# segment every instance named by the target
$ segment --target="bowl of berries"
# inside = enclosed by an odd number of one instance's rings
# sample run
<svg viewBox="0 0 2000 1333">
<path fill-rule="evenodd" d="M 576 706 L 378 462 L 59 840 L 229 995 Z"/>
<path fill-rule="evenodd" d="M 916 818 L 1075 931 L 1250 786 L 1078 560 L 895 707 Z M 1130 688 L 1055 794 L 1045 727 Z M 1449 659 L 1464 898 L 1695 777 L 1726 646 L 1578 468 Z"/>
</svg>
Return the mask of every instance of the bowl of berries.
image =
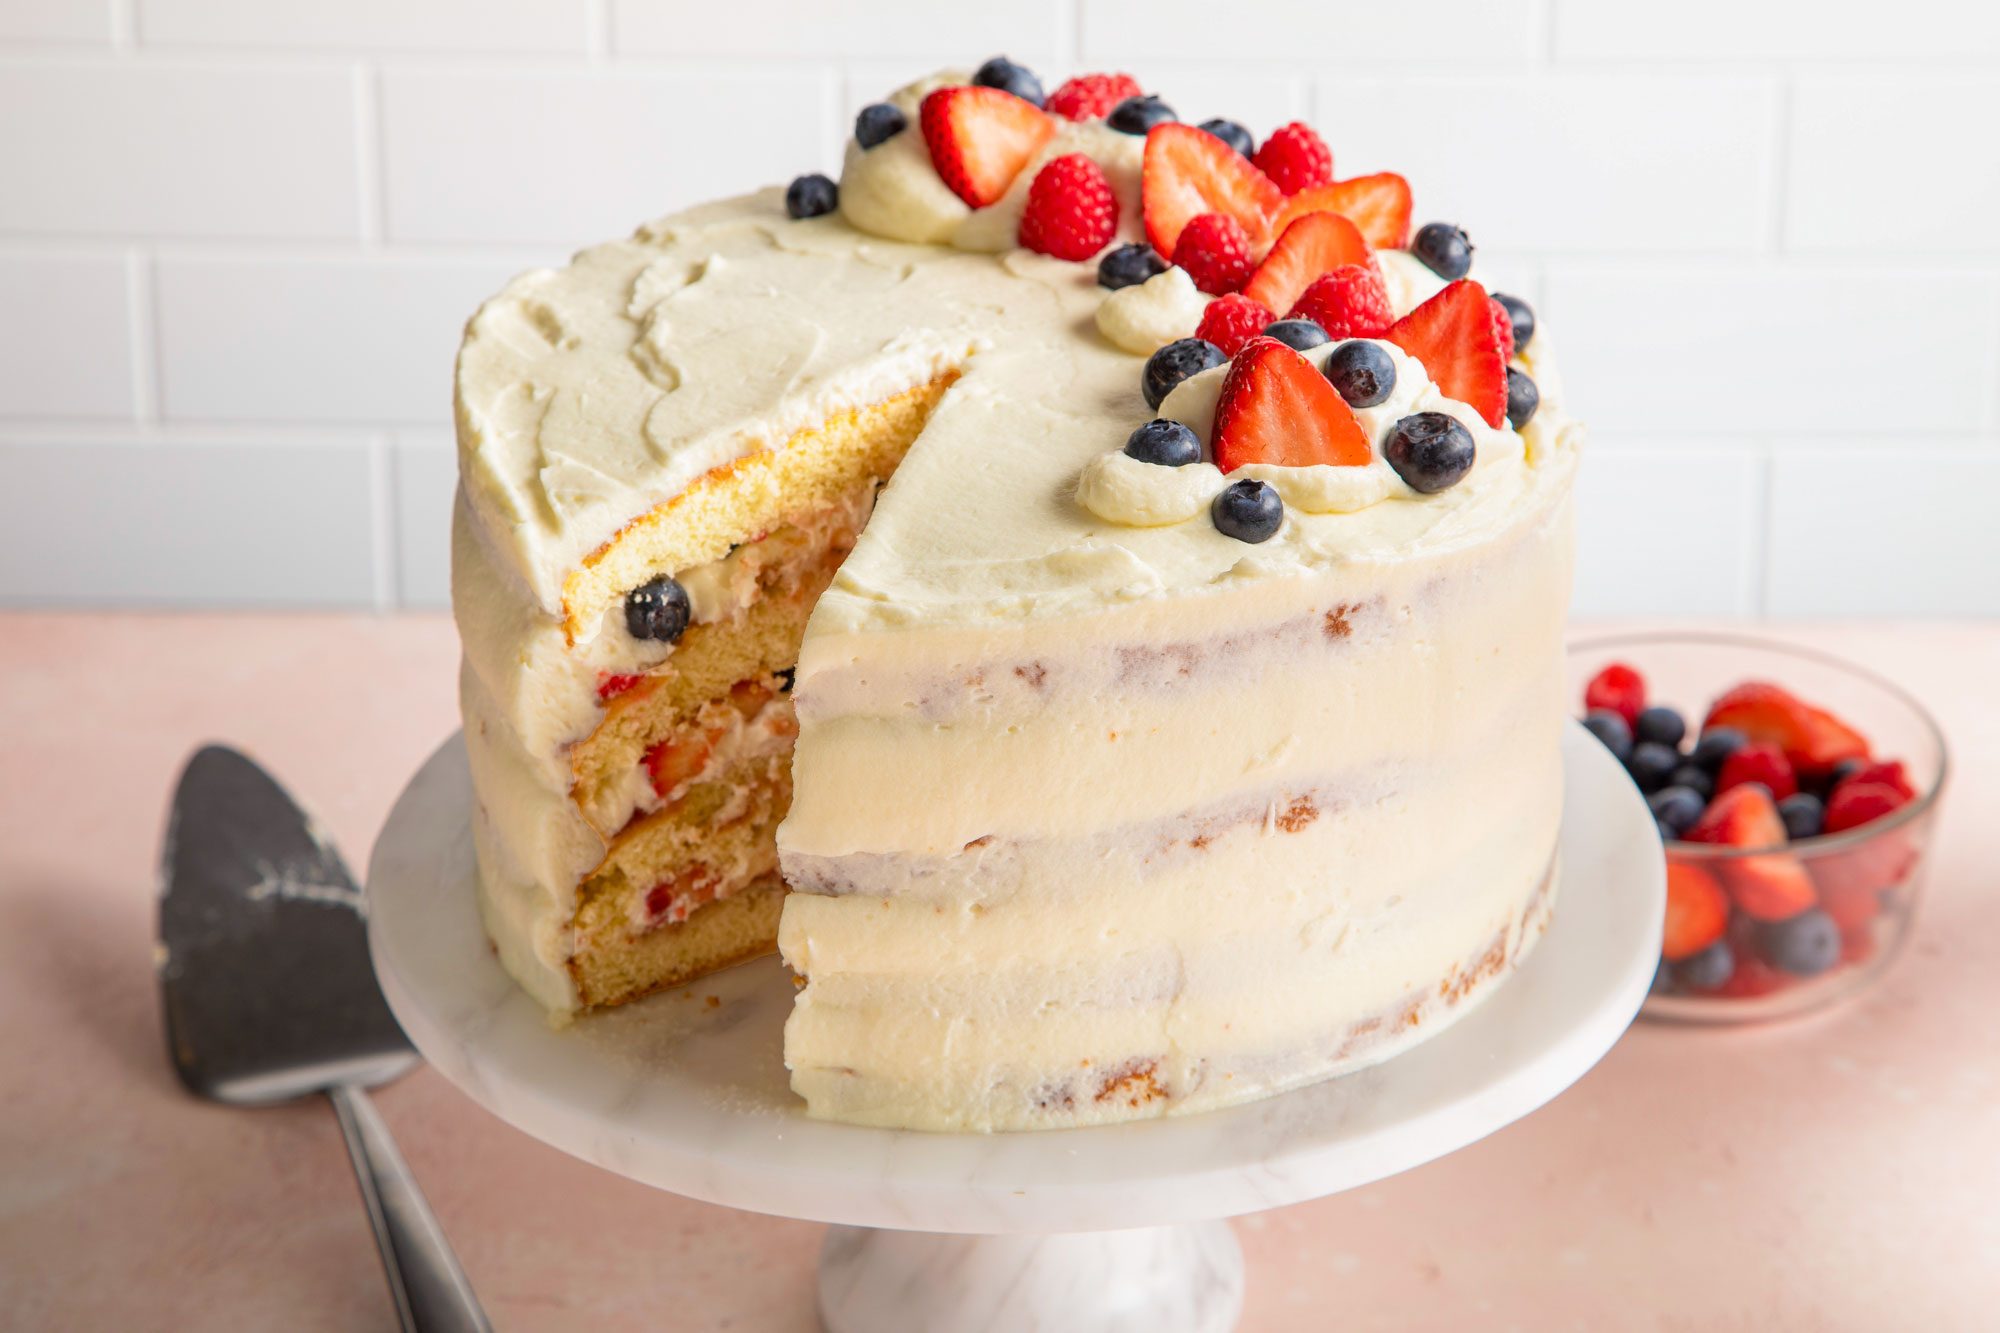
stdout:
<svg viewBox="0 0 2000 1333">
<path fill-rule="evenodd" d="M 1857 991 L 1888 967 L 1909 934 L 1948 763 L 1944 739 L 1929 714 L 1901 688 L 1863 669 L 1805 649 L 1737 635 L 1663 632 L 1587 639 L 1569 646 L 1570 672 L 1584 726 L 1615 754 L 1648 801 L 1665 847 L 1668 891 L 1661 963 L 1643 1012 L 1656 1018 L 1701 1022 L 1746 1021 L 1803 1012 Z"/>
</svg>

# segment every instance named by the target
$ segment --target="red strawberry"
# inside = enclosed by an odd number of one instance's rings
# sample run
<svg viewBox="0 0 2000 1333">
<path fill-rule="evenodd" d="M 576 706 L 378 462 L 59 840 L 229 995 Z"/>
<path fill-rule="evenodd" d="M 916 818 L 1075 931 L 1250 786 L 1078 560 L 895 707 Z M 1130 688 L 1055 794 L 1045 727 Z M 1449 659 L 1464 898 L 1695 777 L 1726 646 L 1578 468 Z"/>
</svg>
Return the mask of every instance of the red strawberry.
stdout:
<svg viewBox="0 0 2000 1333">
<path fill-rule="evenodd" d="M 1277 129 L 1257 151 L 1252 160 L 1288 197 L 1306 189 L 1330 184 L 1333 179 L 1333 158 L 1330 150 L 1318 134 L 1302 122 L 1291 122 Z"/>
<path fill-rule="evenodd" d="M 597 690 L 597 695 L 601 702 L 606 702 L 633 689 L 644 677 L 639 674 L 607 674 L 601 674 Z"/>
<path fill-rule="evenodd" d="M 1661 953 L 1669 961 L 1678 961 L 1701 952 L 1723 936 L 1728 920 L 1729 902 L 1721 886 L 1707 869 L 1693 863 L 1669 859 L 1667 864 L 1665 923 Z"/>
<path fill-rule="evenodd" d="M 1211 294 L 1232 293 L 1241 287 L 1250 274 L 1249 239 L 1235 219 L 1219 213 L 1206 213 L 1192 218 L 1182 230 L 1172 256 L 1173 264 L 1185 270 L 1199 290 Z"/>
<path fill-rule="evenodd" d="M 1273 313 L 1257 302 L 1241 294 L 1229 294 L 1221 297 L 1206 307 L 1195 335 L 1216 345 L 1231 358 L 1275 319 Z"/>
<path fill-rule="evenodd" d="M 1114 238 L 1119 214 L 1119 203 L 1102 168 L 1088 156 L 1079 153 L 1057 157 L 1042 167 L 1031 183 L 1017 237 L 1024 248 L 1059 258 L 1079 262 L 1091 258 Z"/>
<path fill-rule="evenodd" d="M 1718 793 L 1684 836 L 1686 841 L 1746 848 L 1783 847 L 1787 840 L 1786 830 L 1770 793 L 1759 785 L 1747 784 Z"/>
<path fill-rule="evenodd" d="M 1638 671 L 1627 664 L 1614 662 L 1604 667 L 1587 683 L 1584 694 L 1584 704 L 1587 711 L 1606 710 L 1620 714 L 1629 726 L 1635 725 L 1638 714 L 1645 708 L 1647 695 L 1645 681 Z"/>
<path fill-rule="evenodd" d="M 1413 200 L 1407 181 L 1399 175 L 1385 172 L 1305 189 L 1287 199 L 1274 221 L 1273 230 L 1280 233 L 1294 219 L 1312 212 L 1334 212 L 1345 216 L 1354 222 L 1370 245 L 1377 249 L 1399 249 L 1407 245 Z"/>
<path fill-rule="evenodd" d="M 1832 794 L 1826 806 L 1824 832 L 1830 834 L 1857 827 L 1887 815 L 1907 804 L 1910 798 L 1888 784 L 1881 782 L 1861 782 L 1851 779 L 1841 783 Z"/>
<path fill-rule="evenodd" d="M 1809 774 L 1824 773 L 1846 758 L 1865 759 L 1870 755 L 1866 740 L 1831 714 L 1808 705 L 1777 685 L 1751 681 L 1735 687 L 1714 701 L 1701 730 L 1723 725 L 1736 728 L 1753 740 L 1766 740 L 1781 746 L 1797 771 Z"/>
<path fill-rule="evenodd" d="M 1284 195 L 1265 175 L 1222 141 L 1192 125 L 1170 122 L 1154 126 L 1147 136 L 1142 165 L 1142 203 L 1147 239 L 1159 254 L 1171 256 L 1184 226 L 1199 214 L 1219 212 L 1232 217 L 1250 239 L 1252 254 L 1261 254 L 1270 238 L 1270 220 L 1282 203 Z"/>
<path fill-rule="evenodd" d="M 1917 791 L 1909 778 L 1902 760 L 1865 763 L 1851 773 L 1843 780 L 1841 785 L 1852 783 L 1879 783 L 1890 787 L 1899 793 L 1905 800 L 1914 799 Z"/>
<path fill-rule="evenodd" d="M 1497 299 L 1491 299 L 1491 305 L 1496 334 L 1500 340 L 1504 362 L 1510 362 L 1513 358 L 1515 343 L 1511 318 L 1506 309 Z"/>
<path fill-rule="evenodd" d="M 1716 791 L 1721 792 L 1750 782 L 1759 783 L 1766 787 L 1773 798 L 1781 800 L 1796 793 L 1798 786 L 1794 769 L 1781 748 L 1768 742 L 1752 741 L 1740 747 L 1725 758 L 1716 780 Z"/>
<path fill-rule="evenodd" d="M 1815 881 L 1819 886 L 1820 905 L 1842 929 L 1843 934 L 1862 930 L 1881 910 L 1880 891 L 1856 881 L 1845 881 L 1829 884 L 1815 877 Z"/>
<path fill-rule="evenodd" d="M 1381 338 L 1395 321 L 1379 271 L 1371 265 L 1348 264 L 1340 266 L 1313 281 L 1290 309 L 1287 317 L 1309 319 L 1321 326 L 1331 338 Z"/>
<path fill-rule="evenodd" d="M 1373 254 L 1353 223 L 1341 215 L 1315 212 L 1288 224 L 1245 288 L 1246 293 L 1274 310 L 1290 310 L 1313 280 L 1345 265 L 1375 266 Z"/>
<path fill-rule="evenodd" d="M 1257 336 L 1233 360 L 1225 378 L 1217 408 L 1212 443 L 1214 463 L 1226 474 L 1250 462 L 1300 466 L 1316 464 L 1365 465 L 1373 459 L 1369 439 L 1347 404 L 1315 365 L 1277 339 Z"/>
<path fill-rule="evenodd" d="M 1735 858 L 1722 866 L 1723 881 L 1733 902 L 1745 914 L 1758 920 L 1775 921 L 1788 919 L 1814 906 L 1818 898 L 1811 877 L 1797 858 L 1780 852 Z"/>
<path fill-rule="evenodd" d="M 1033 105 L 1007 91 L 979 86 L 956 86 L 935 90 L 925 97 L 920 107 L 920 124 L 934 166 L 949 189 L 973 208 L 983 208 L 1002 198 L 1018 174 L 1055 133 L 1055 121 Z"/>
<path fill-rule="evenodd" d="M 1045 99 L 1044 108 L 1048 113 L 1074 121 L 1104 118 L 1122 101 L 1142 95 L 1142 88 L 1132 76 L 1122 73 L 1098 73 L 1075 76 L 1061 84 Z"/>
<path fill-rule="evenodd" d="M 1819 853 L 1811 858 L 1809 868 L 1824 900 L 1830 905 L 1836 899 L 1864 893 L 1873 897 L 1902 885 L 1916 867 L 1918 853 L 1903 830 L 1878 831 L 1860 840 L 1854 846 L 1837 851 Z"/>
<path fill-rule="evenodd" d="M 1421 362 L 1440 391 L 1472 407 L 1494 428 L 1504 425 L 1507 399 L 1506 364 L 1492 318 L 1490 300 L 1482 287 L 1468 278 L 1452 282 L 1389 329 L 1386 337 Z"/>
<path fill-rule="evenodd" d="M 678 786 L 697 776 L 707 764 L 720 733 L 719 727 L 712 734 L 699 734 L 679 741 L 663 740 L 652 747 L 644 757 L 656 794 L 664 798 Z"/>
</svg>

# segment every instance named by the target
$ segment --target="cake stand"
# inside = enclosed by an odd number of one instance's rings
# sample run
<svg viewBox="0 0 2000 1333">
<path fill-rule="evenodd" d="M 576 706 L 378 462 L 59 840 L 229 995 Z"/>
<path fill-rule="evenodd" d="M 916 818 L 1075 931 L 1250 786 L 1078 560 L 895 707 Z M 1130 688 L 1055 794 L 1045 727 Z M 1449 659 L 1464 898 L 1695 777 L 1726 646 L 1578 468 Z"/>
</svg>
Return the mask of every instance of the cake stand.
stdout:
<svg viewBox="0 0 2000 1333">
<path fill-rule="evenodd" d="M 879 1130 L 810 1120 L 787 1086 L 781 1032 L 795 989 L 771 957 L 559 1030 L 499 967 L 478 920 L 469 822 L 473 803 L 462 740 L 454 736 L 423 766 L 398 801 L 373 853 L 368 879 L 371 948 L 384 991 L 412 1041 L 444 1076 L 488 1110 L 525 1132 L 605 1169 L 685 1196 L 760 1212 L 831 1223 L 817 1279 L 821 1317 L 831 1333 L 1003 1329 L 1216 1333 L 1233 1327 L 1243 1295 L 1243 1258 L 1224 1218 L 1338 1192 L 1411 1168 L 1474 1142 L 1552 1099 L 1608 1051 L 1636 1013 L 1655 969 L 1665 894 L 1660 844 L 1645 804 L 1607 752 L 1574 724 L 1564 734 L 1563 882 L 1549 931 L 1516 975 L 1445 1032 L 1397 1058 L 1358 1073 L 1230 1110 L 1118 1126 L 991 1135 L 951 1135 Z"/>
</svg>

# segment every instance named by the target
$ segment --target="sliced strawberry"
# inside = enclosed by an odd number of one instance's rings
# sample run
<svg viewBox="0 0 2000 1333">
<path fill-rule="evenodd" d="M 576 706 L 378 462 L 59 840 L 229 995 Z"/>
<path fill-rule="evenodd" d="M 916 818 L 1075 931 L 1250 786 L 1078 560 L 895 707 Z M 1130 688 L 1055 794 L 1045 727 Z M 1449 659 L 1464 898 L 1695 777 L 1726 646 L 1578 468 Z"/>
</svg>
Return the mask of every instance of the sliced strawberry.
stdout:
<svg viewBox="0 0 2000 1333">
<path fill-rule="evenodd" d="M 1644 679 L 1636 669 L 1622 662 L 1615 662 L 1605 666 L 1590 679 L 1584 691 L 1584 704 L 1587 711 L 1605 710 L 1617 713 L 1624 718 L 1629 727 L 1635 725 L 1639 713 L 1646 707 L 1647 691 Z"/>
<path fill-rule="evenodd" d="M 1820 905 L 1842 930 L 1843 934 L 1862 930 L 1881 912 L 1881 899 L 1878 889 L 1866 886 L 1858 881 L 1838 881 L 1830 885 L 1815 874 L 1815 881 L 1819 888 Z"/>
<path fill-rule="evenodd" d="M 1864 894 L 1874 899 L 1905 884 L 1916 867 L 1920 854 L 1903 829 L 1880 831 L 1858 841 L 1856 845 L 1836 851 L 1815 853 L 1808 866 L 1830 911 L 1833 901 Z"/>
<path fill-rule="evenodd" d="M 601 673 L 596 695 L 601 702 L 607 702 L 635 688 L 644 677 L 640 674 L 625 674 Z"/>
<path fill-rule="evenodd" d="M 1747 784 L 1719 793 L 1685 834 L 1686 841 L 1744 848 L 1783 847 L 1787 840 L 1786 830 L 1770 793 L 1759 785 Z"/>
<path fill-rule="evenodd" d="M 1906 805 L 1911 798 L 1885 782 L 1860 782 L 1850 778 L 1838 785 L 1828 801 L 1825 814 L 1824 832 L 1828 834 L 1838 833 L 1879 819 Z"/>
<path fill-rule="evenodd" d="M 1812 878 L 1798 859 L 1788 854 L 1770 853 L 1732 859 L 1722 866 L 1722 878 L 1731 899 L 1741 912 L 1753 918 L 1766 921 L 1786 920 L 1814 906 L 1818 900 Z"/>
<path fill-rule="evenodd" d="M 1154 126 L 1147 135 L 1142 166 L 1142 204 L 1147 239 L 1158 254 L 1172 256 L 1181 231 L 1190 219 L 1204 213 L 1220 212 L 1234 219 L 1251 239 L 1253 255 L 1263 253 L 1271 236 L 1270 220 L 1283 203 L 1284 195 L 1263 173 L 1222 141 L 1192 125 L 1170 122 Z"/>
<path fill-rule="evenodd" d="M 1905 800 L 1915 799 L 1916 790 L 1907 773 L 1904 763 L 1899 760 L 1864 763 L 1845 778 L 1840 785 L 1870 783 L 1885 785 L 1893 789 Z"/>
<path fill-rule="evenodd" d="M 1275 318 L 1272 312 L 1249 298 L 1238 293 L 1223 296 L 1207 305 L 1194 336 L 1212 343 L 1223 351 L 1224 355 L 1232 357 L 1268 326 Z"/>
<path fill-rule="evenodd" d="M 1729 902 L 1720 884 L 1708 870 L 1696 864 L 1671 859 L 1667 862 L 1665 923 L 1661 953 L 1669 961 L 1678 961 L 1701 952 L 1723 936 L 1729 916 Z"/>
<path fill-rule="evenodd" d="M 1412 212 L 1412 195 L 1407 181 L 1397 173 L 1383 172 L 1305 189 L 1288 198 L 1274 221 L 1273 230 L 1279 233 L 1293 220 L 1313 212 L 1336 212 L 1352 220 L 1374 249 L 1399 249 L 1407 246 Z"/>
<path fill-rule="evenodd" d="M 1212 445 L 1214 463 L 1226 474 L 1252 462 L 1301 467 L 1316 464 L 1359 466 L 1373 461 L 1369 439 L 1346 402 L 1312 363 L 1277 339 L 1261 336 L 1252 340 L 1233 360 L 1225 378 L 1217 408 Z"/>
<path fill-rule="evenodd" d="M 1796 793 L 1799 789 L 1794 768 L 1780 747 L 1767 741 L 1750 741 L 1732 752 L 1725 758 L 1718 773 L 1715 786 L 1718 792 L 1753 782 L 1762 784 L 1775 799 L 1781 800 Z"/>
<path fill-rule="evenodd" d="M 1806 704 L 1780 686 L 1752 680 L 1729 690 L 1713 703 L 1701 730 L 1723 725 L 1735 728 L 1753 740 L 1769 741 L 1781 747 L 1796 770 L 1809 775 L 1827 772 L 1844 759 L 1867 759 L 1869 755 L 1867 740 L 1831 714 Z"/>
<path fill-rule="evenodd" d="M 697 776 L 707 764 L 721 733 L 721 728 L 712 728 L 705 732 L 689 737 L 679 742 L 664 740 L 652 747 L 644 757 L 655 793 L 664 799 L 676 788 Z"/>
<path fill-rule="evenodd" d="M 1445 395 L 1468 404 L 1496 429 L 1504 425 L 1507 399 L 1506 364 L 1494 324 L 1488 295 L 1480 285 L 1468 278 L 1452 282 L 1391 327 L 1386 337 L 1422 363 L 1431 379 Z"/>
<path fill-rule="evenodd" d="M 1313 280 L 1343 265 L 1375 266 L 1371 250 L 1353 223 L 1337 213 L 1312 213 L 1290 223 L 1244 287 L 1245 294 L 1274 310 L 1290 310 Z"/>
<path fill-rule="evenodd" d="M 1006 91 L 980 86 L 957 86 L 937 89 L 925 97 L 920 108 L 920 124 L 934 166 L 949 189 L 973 208 L 983 208 L 1000 199 L 1025 167 L 1056 132 L 1056 122 L 1037 107 Z"/>
</svg>

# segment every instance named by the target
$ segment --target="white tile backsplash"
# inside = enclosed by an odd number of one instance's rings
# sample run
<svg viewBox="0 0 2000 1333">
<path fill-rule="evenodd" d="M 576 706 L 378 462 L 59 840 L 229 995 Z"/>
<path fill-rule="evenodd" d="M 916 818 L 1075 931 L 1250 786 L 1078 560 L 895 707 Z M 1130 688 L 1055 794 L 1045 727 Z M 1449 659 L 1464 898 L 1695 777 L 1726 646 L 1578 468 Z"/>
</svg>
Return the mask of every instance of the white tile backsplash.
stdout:
<svg viewBox="0 0 2000 1333">
<path fill-rule="evenodd" d="M 1049 88 L 1078 70 L 1129 70 L 1192 120 L 1227 114 L 1261 136 L 1294 117 L 1319 126 L 1343 175 L 1394 168 L 1413 180 L 1418 218 L 1461 221 L 1479 244 L 1482 276 L 1535 302 L 1593 438 L 1579 486 L 1578 610 L 1630 614 L 2000 613 L 1985 502 L 2000 479 L 2000 160 L 2000 7 L 1908 0 L 1890 15 L 1856 0 L 1688 0 L 1666 7 L 1584 0 L 1318 0 L 1025 0 L 1014 7 L 772 0 L 739 8 L 625 0 L 359 0 L 317 5 L 236 0 L 0 0 L 0 469 L 0 601 L 439 606 L 447 596 L 450 354 L 463 319 L 506 278 L 688 203 L 830 167 L 857 108 L 910 77 L 1003 52 L 1034 65 Z"/>
<path fill-rule="evenodd" d="M 53 255 L 0 252 L 0 387 L 0 414 L 19 416 L 130 418 L 135 410 L 128 266 L 122 254 Z"/>
</svg>

